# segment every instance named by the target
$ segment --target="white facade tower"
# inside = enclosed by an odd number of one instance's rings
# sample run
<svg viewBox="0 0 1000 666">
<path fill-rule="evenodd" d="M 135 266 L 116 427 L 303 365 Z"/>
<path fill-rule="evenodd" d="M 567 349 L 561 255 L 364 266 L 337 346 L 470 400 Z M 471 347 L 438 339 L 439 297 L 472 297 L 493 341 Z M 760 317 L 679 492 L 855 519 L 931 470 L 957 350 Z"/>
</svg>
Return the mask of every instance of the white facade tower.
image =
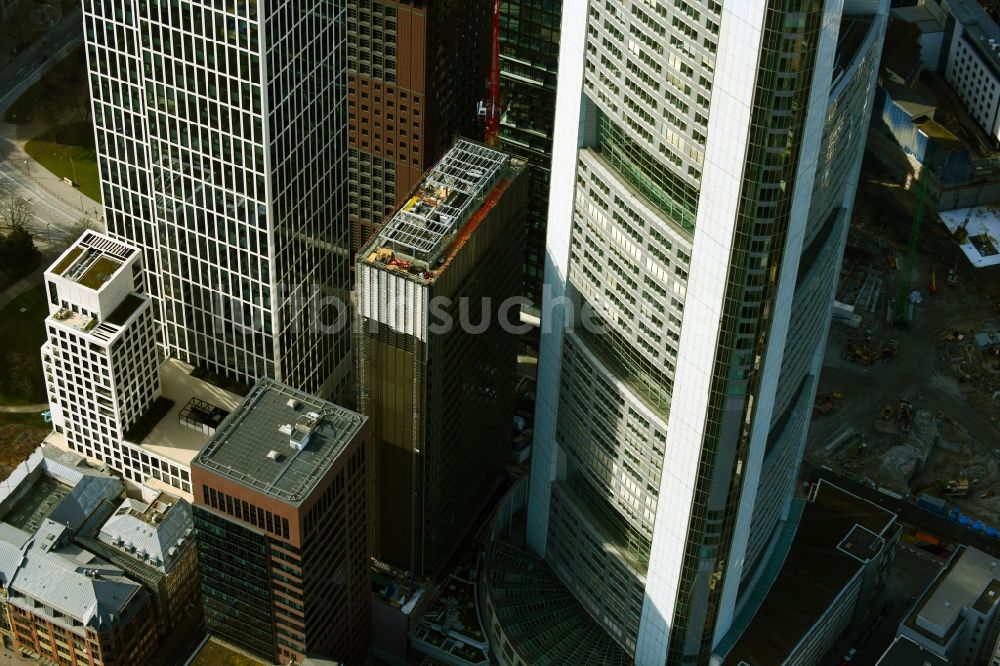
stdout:
<svg viewBox="0 0 1000 666">
<path fill-rule="evenodd" d="M 89 230 L 60 256 L 44 274 L 50 314 L 45 321 L 48 339 L 41 352 L 54 429 L 64 435 L 67 447 L 79 453 L 104 462 L 120 472 L 125 467 L 120 443 L 130 426 L 142 416 L 161 393 L 150 299 L 144 292 L 140 250 Z"/>
<path fill-rule="evenodd" d="M 825 0 L 565 0 L 563 12 L 535 430 L 527 519 L 527 548 L 544 558 L 588 612 L 639 665 L 708 663 L 713 649 L 751 608 L 746 602 L 771 558 L 781 558 L 788 513 L 804 443 L 868 125 L 889 2 Z"/>
<path fill-rule="evenodd" d="M 142 249 L 159 342 L 166 355 L 252 385 L 258 377 L 269 376 L 311 393 L 336 394 L 346 389 L 351 369 L 348 294 L 350 262 L 346 192 L 346 0 L 312 2 L 239 0 L 225 3 L 178 0 L 169 3 L 84 0 L 84 26 L 103 196 L 109 233 Z"/>
</svg>

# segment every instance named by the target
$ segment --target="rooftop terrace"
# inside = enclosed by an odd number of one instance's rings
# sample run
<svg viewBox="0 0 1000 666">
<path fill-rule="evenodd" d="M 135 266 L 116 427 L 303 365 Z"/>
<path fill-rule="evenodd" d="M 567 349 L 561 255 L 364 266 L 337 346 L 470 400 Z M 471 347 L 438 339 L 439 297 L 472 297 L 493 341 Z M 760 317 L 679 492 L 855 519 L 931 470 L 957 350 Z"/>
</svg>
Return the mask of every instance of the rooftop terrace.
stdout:
<svg viewBox="0 0 1000 666">
<path fill-rule="evenodd" d="M 136 250 L 116 241 L 91 231 L 85 234 L 61 256 L 50 272 L 95 291 L 100 290 L 131 256 Z"/>
<path fill-rule="evenodd" d="M 512 160 L 508 155 L 476 143 L 459 140 L 431 170 L 427 172 L 411 196 L 386 223 L 361 254 L 370 263 L 379 262 L 405 270 L 409 269 L 426 270 L 434 268 L 451 241 L 473 213 L 481 208 L 490 192 L 506 172 Z"/>
<path fill-rule="evenodd" d="M 185 424 L 181 418 L 181 413 L 193 398 L 210 405 L 230 412 L 236 408 L 240 401 L 240 397 L 191 375 L 192 367 L 176 359 L 168 359 L 160 368 L 160 377 L 163 397 L 172 402 L 169 410 L 135 443 L 155 454 L 188 466 L 209 439 L 209 434 Z"/>
<path fill-rule="evenodd" d="M 357 434 L 366 419 L 359 414 L 265 378 L 259 381 L 244 400 L 221 425 L 201 452 L 193 460 L 192 465 L 238 482 L 256 491 L 294 505 L 302 502 Z"/>
</svg>

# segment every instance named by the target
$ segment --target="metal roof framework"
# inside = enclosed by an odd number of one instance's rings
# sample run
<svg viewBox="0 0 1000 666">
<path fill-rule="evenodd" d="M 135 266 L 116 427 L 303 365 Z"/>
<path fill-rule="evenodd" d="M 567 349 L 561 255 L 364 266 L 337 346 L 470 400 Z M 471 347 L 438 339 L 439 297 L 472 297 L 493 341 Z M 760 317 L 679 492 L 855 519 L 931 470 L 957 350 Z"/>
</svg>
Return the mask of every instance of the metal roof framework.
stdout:
<svg viewBox="0 0 1000 666">
<path fill-rule="evenodd" d="M 387 247 L 396 253 L 428 265 L 433 263 L 446 245 L 446 241 L 458 230 L 500 178 L 510 159 L 508 155 L 469 141 L 459 140 L 425 176 L 415 193 L 383 227 L 375 242 L 375 246 Z"/>
</svg>

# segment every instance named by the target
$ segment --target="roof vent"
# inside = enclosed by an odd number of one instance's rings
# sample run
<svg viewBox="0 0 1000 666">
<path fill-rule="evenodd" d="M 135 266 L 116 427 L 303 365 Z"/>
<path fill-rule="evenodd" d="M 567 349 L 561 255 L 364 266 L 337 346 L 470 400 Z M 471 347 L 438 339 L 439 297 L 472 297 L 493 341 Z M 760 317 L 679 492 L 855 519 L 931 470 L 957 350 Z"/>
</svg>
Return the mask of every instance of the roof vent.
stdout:
<svg viewBox="0 0 1000 666">
<path fill-rule="evenodd" d="M 267 454 L 266 458 L 277 461 L 278 457 L 278 452 L 274 450 L 270 450 Z"/>
<path fill-rule="evenodd" d="M 952 607 L 952 603 L 949 601 L 945 601 L 944 604 L 945 608 L 950 608 Z"/>
<path fill-rule="evenodd" d="M 300 401 L 294 398 L 290 398 L 286 404 L 290 409 L 297 410 L 302 406 Z"/>
<path fill-rule="evenodd" d="M 293 428 L 292 424 L 285 424 L 279 427 L 279 432 L 285 435 L 291 435 Z"/>
<path fill-rule="evenodd" d="M 310 438 L 310 433 L 301 431 L 297 429 L 290 435 L 289 441 L 291 449 L 301 450 L 307 446 Z"/>
</svg>

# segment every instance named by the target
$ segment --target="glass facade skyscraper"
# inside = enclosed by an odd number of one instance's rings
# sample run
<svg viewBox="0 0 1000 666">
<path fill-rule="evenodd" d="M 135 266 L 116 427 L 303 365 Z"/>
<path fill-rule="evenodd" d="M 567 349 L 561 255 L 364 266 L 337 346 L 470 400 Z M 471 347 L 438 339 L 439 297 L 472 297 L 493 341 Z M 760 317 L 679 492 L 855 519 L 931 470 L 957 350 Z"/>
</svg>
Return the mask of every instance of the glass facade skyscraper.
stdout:
<svg viewBox="0 0 1000 666">
<path fill-rule="evenodd" d="M 767 575 L 763 564 L 783 556 L 779 543 L 793 495 L 861 162 L 888 8 L 886 1 L 738 0 L 569 0 L 563 5 L 547 242 L 537 408 L 527 516 L 527 547 L 546 561 L 592 617 L 640 664 L 706 663 L 738 614 L 755 612 L 748 593 Z"/>
<path fill-rule="evenodd" d="M 531 168 L 525 240 L 524 294 L 533 304 L 526 309 L 534 311 L 541 305 L 544 264 L 545 235 L 551 165 L 559 44 L 559 31 L 562 0 L 500 0 L 501 31 L 500 70 L 503 109 L 498 146 L 504 151 L 527 158 Z"/>
<path fill-rule="evenodd" d="M 328 0 L 303 5 L 290 1 L 210 3 L 185 0 L 167 2 L 88 0 L 84 4 L 84 23 L 102 188 L 109 234 L 141 248 L 160 341 L 165 354 L 252 385 L 258 376 L 270 376 L 310 392 L 329 394 L 342 391 L 350 375 L 348 326 L 335 332 L 349 282 L 349 226 L 347 218 L 346 69 L 346 0 Z"/>
</svg>

